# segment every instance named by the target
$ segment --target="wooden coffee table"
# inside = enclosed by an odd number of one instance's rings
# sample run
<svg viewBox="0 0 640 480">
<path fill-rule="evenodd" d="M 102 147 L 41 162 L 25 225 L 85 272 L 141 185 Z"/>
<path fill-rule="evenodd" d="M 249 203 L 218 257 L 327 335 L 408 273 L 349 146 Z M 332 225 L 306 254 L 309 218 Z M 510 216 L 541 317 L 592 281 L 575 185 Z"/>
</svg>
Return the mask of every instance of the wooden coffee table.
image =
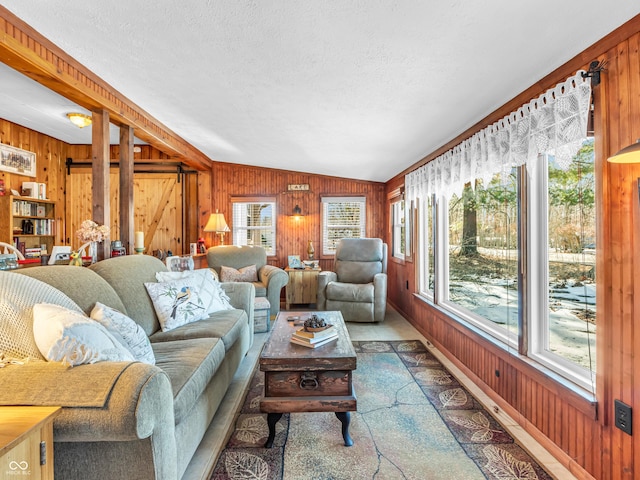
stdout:
<svg viewBox="0 0 640 480">
<path fill-rule="evenodd" d="M 349 434 L 350 412 L 357 410 L 357 401 L 352 380 L 352 373 L 356 368 L 356 355 L 340 311 L 314 312 L 303 312 L 285 311 L 278 314 L 270 337 L 265 344 L 259 359 L 260 370 L 265 372 L 265 393 L 260 402 L 260 411 L 268 413 L 267 418 L 270 433 L 264 447 L 271 449 L 275 435 L 275 426 L 283 413 L 302 412 L 334 412 L 342 424 L 342 433 L 345 446 L 352 446 L 353 442 Z M 290 339 L 295 330 L 302 327 L 287 319 L 298 316 L 301 321 L 315 314 L 334 325 L 340 335 L 337 340 L 314 349 L 290 343 Z"/>
</svg>

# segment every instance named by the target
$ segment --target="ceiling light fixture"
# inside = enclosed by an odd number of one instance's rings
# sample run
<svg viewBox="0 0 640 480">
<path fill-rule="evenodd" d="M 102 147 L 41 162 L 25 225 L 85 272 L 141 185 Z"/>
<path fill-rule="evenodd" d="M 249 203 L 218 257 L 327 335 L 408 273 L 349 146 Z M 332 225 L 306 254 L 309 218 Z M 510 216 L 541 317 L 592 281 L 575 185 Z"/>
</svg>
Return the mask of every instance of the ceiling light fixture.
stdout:
<svg viewBox="0 0 640 480">
<path fill-rule="evenodd" d="M 91 125 L 92 121 L 91 116 L 80 113 L 67 113 L 67 116 L 72 123 L 78 127 L 83 128 Z"/>
<path fill-rule="evenodd" d="M 627 164 L 634 163 L 640 163 L 640 139 L 635 143 L 624 148 L 618 152 L 614 155 L 608 158 L 608 162 L 615 163 L 623 163 Z"/>
</svg>

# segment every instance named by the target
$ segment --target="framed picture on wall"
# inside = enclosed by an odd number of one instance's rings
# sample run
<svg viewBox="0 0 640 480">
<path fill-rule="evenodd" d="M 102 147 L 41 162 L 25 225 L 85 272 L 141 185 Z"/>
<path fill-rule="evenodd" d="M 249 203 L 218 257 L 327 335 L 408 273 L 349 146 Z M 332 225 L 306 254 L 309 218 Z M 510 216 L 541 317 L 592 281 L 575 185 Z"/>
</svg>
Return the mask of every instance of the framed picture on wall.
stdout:
<svg viewBox="0 0 640 480">
<path fill-rule="evenodd" d="M 4 144 L 0 144 L 0 171 L 4 171 L 32 177 L 36 177 L 36 157 L 35 153 L 24 150 Z"/>
</svg>

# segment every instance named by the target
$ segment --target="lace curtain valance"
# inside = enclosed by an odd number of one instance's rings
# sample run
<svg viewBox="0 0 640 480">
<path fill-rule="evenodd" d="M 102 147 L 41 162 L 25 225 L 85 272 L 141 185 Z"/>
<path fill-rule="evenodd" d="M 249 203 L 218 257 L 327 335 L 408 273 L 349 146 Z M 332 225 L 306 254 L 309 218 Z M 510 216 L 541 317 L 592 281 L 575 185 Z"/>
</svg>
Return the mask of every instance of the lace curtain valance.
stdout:
<svg viewBox="0 0 640 480">
<path fill-rule="evenodd" d="M 432 194 L 444 195 L 448 198 L 455 194 L 460 195 L 465 184 L 481 178 L 486 185 L 496 173 L 508 174 L 512 168 L 536 160 L 542 152 L 555 155 L 558 164 L 568 166 L 586 134 L 590 103 L 591 87 L 589 79 L 583 79 L 580 72 L 524 105 L 514 112 L 480 131 L 430 162 L 406 175 L 405 180 L 406 195 L 408 200 L 423 199 Z"/>
</svg>

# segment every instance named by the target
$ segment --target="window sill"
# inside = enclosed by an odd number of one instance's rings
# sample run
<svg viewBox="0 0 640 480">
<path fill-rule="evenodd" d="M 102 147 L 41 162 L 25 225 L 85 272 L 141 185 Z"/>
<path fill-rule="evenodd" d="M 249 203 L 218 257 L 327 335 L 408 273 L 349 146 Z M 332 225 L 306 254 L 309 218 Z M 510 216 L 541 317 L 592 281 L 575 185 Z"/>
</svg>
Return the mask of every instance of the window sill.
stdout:
<svg viewBox="0 0 640 480">
<path fill-rule="evenodd" d="M 563 377 L 554 371 L 525 356 L 521 355 L 514 349 L 498 341 L 490 335 L 461 317 L 435 304 L 418 293 L 413 293 L 414 297 L 431 309 L 437 311 L 444 320 L 450 320 L 451 327 L 465 334 L 478 343 L 481 347 L 502 358 L 519 371 L 533 380 L 539 383 L 560 398 L 564 399 L 574 407 L 591 419 L 597 420 L 597 396 Z"/>
</svg>

